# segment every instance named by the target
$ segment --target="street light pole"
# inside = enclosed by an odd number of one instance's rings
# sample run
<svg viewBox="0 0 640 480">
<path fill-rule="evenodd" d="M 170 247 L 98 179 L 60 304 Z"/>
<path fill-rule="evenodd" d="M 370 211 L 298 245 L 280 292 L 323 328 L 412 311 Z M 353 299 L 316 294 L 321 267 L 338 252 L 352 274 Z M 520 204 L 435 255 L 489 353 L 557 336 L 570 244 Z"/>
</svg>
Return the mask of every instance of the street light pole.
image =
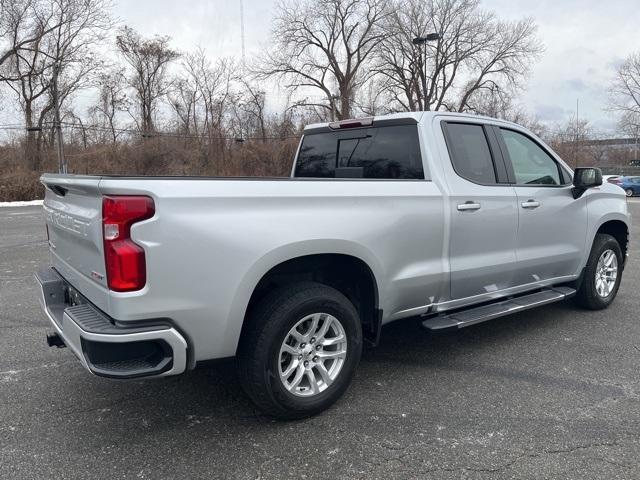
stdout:
<svg viewBox="0 0 640 480">
<path fill-rule="evenodd" d="M 424 56 L 423 63 L 424 69 L 422 82 L 423 96 L 423 110 L 426 110 L 427 82 L 427 43 L 433 41 L 438 41 L 441 37 L 439 33 L 430 33 L 425 36 L 421 37 L 416 37 L 411 41 L 415 45 L 423 45 Z"/>
<path fill-rule="evenodd" d="M 59 99 L 58 94 L 58 82 L 59 66 L 56 61 L 53 68 L 52 92 L 54 107 L 55 125 L 57 136 L 57 149 L 59 164 L 59 173 L 66 174 L 67 172 L 67 164 L 64 156 L 63 139 L 61 124 Z"/>
</svg>

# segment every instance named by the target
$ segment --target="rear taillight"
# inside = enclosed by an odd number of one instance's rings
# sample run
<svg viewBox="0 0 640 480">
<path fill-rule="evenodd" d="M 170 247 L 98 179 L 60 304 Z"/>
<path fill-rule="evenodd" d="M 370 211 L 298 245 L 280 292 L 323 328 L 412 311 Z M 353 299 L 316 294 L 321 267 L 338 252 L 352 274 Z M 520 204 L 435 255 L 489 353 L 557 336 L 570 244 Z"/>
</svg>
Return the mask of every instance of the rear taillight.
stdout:
<svg viewBox="0 0 640 480">
<path fill-rule="evenodd" d="M 105 258 L 107 281 L 109 289 L 119 292 L 133 291 L 142 289 L 146 282 L 146 274 L 145 253 L 142 247 L 133 242 L 130 236 L 130 229 L 133 224 L 152 217 L 155 212 L 154 201 L 148 196 L 105 196 L 102 203 L 103 233 Z"/>
</svg>

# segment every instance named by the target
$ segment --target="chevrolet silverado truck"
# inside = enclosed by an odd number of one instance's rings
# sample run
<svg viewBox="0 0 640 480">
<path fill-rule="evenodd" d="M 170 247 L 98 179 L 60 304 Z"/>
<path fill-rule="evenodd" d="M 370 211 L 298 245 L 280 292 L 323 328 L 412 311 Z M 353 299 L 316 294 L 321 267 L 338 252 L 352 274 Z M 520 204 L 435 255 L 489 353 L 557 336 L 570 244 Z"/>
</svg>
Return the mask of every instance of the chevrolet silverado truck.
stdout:
<svg viewBox="0 0 640 480">
<path fill-rule="evenodd" d="M 348 388 L 360 359 L 363 342 L 379 343 L 382 325 L 402 319 L 419 318 L 426 330 L 456 329 L 572 297 L 584 308 L 597 310 L 609 306 L 618 292 L 627 254 L 630 219 L 623 189 L 603 182 L 600 170 L 593 168 L 570 169 L 547 145 L 523 127 L 496 119 L 460 114 L 417 112 L 310 125 L 303 132 L 290 178 L 215 178 L 91 176 L 44 174 L 41 179 L 46 189 L 44 205 L 51 264 L 37 273 L 43 308 L 54 330 L 47 337 L 50 346 L 67 346 L 92 374 L 117 379 L 179 375 L 206 361 L 236 357 L 241 384 L 252 401 L 267 414 L 287 420 L 316 414 L 335 402 Z"/>
</svg>

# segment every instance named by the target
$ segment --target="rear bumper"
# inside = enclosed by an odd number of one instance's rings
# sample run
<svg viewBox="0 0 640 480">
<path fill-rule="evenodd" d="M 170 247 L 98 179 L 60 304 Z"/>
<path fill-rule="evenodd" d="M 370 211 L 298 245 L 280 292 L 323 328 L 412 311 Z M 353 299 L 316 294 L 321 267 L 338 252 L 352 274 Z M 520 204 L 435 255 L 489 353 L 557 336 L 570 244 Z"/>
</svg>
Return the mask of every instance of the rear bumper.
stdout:
<svg viewBox="0 0 640 480">
<path fill-rule="evenodd" d="M 53 269 L 49 267 L 39 271 L 36 275 L 40 288 L 40 304 L 57 333 L 87 369 L 96 375 L 112 378 L 130 378 L 177 375 L 184 372 L 187 367 L 187 343 L 183 336 L 172 326 L 159 323 L 122 327 L 90 303 L 84 299 L 74 305 L 70 303 L 69 284 Z"/>
</svg>

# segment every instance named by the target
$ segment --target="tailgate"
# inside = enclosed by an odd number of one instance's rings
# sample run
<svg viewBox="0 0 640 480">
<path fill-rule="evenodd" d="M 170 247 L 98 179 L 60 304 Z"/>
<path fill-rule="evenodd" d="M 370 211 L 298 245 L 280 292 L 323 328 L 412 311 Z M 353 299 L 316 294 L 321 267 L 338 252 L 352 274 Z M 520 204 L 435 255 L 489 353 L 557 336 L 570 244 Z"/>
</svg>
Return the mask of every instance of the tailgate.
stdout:
<svg viewBox="0 0 640 480">
<path fill-rule="evenodd" d="M 100 177 L 64 175 L 47 175 L 42 176 L 41 180 L 46 188 L 44 203 L 44 210 L 48 231 L 52 265 L 63 277 L 91 301 L 104 311 L 107 310 L 108 294 L 105 272 L 102 229 L 102 197 L 99 191 Z"/>
</svg>

